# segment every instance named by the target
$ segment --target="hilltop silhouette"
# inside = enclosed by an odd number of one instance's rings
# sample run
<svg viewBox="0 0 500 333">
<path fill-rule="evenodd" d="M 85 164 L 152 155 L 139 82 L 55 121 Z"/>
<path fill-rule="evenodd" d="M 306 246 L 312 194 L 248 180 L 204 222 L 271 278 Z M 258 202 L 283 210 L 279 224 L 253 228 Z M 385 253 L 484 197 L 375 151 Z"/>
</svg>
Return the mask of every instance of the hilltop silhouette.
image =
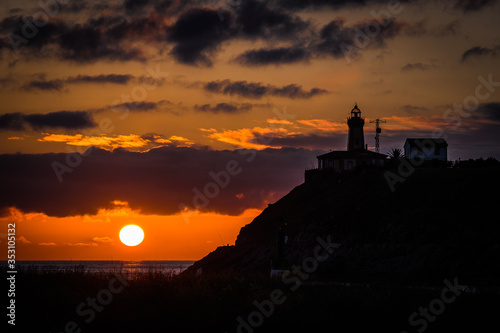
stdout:
<svg viewBox="0 0 500 333">
<path fill-rule="evenodd" d="M 500 278 L 500 271 L 497 264 L 500 259 L 500 226 L 498 219 L 496 190 L 500 184 L 498 163 L 484 163 L 479 162 L 459 162 L 455 168 L 419 168 L 392 192 L 383 176 L 383 170 L 367 170 L 314 179 L 296 187 L 292 191 L 275 203 L 270 205 L 249 224 L 242 228 L 234 246 L 220 247 L 190 267 L 184 274 L 208 275 L 229 272 L 234 274 L 254 272 L 269 273 L 277 251 L 276 235 L 282 224 L 286 221 L 288 241 L 284 250 L 285 261 L 290 264 L 300 264 L 303 259 L 312 254 L 317 242 L 317 237 L 331 236 L 332 240 L 341 245 L 329 259 L 320 263 L 314 275 L 317 279 L 349 282 L 434 285 L 442 283 L 443 279 L 458 276 L 461 284 L 487 286 L 495 286 Z"/>
</svg>

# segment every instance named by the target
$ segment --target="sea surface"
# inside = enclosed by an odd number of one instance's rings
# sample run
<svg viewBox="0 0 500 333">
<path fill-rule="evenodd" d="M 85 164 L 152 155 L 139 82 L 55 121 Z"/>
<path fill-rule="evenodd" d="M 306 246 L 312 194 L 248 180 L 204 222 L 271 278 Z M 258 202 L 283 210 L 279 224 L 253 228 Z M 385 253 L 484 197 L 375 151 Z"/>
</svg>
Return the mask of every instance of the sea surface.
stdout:
<svg viewBox="0 0 500 333">
<path fill-rule="evenodd" d="M 114 261 L 110 260 L 102 261 L 87 261 L 67 260 L 65 261 L 16 261 L 16 269 L 34 269 L 38 271 L 62 271 L 71 270 L 92 273 L 120 271 L 132 275 L 140 273 L 155 272 L 160 272 L 166 274 L 176 275 L 183 271 L 193 264 L 196 261 L 174 261 L 170 260 L 156 261 Z"/>
</svg>

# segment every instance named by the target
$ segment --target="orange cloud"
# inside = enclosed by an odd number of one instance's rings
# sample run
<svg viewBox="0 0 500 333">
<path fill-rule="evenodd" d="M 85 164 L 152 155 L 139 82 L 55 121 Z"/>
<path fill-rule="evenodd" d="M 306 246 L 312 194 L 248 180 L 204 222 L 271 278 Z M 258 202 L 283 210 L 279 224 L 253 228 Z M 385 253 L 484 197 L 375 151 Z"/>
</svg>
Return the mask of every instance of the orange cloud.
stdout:
<svg viewBox="0 0 500 333">
<path fill-rule="evenodd" d="M 41 242 L 43 243 L 38 243 L 38 245 L 43 246 L 56 246 L 57 244 L 53 242 L 45 243 L 47 242 Z"/>
<path fill-rule="evenodd" d="M 94 242 L 109 243 L 113 242 L 113 239 L 109 237 L 105 236 L 103 237 L 93 237 L 92 239 Z"/>
<path fill-rule="evenodd" d="M 51 134 L 37 140 L 43 142 L 56 142 L 65 143 L 69 145 L 80 146 L 110 147 L 113 148 L 139 148 L 147 145 L 150 141 L 133 134 L 129 135 L 107 136 L 85 136 L 81 134 L 72 135 L 56 134 Z"/>
<path fill-rule="evenodd" d="M 172 141 L 168 139 L 165 139 L 157 135 L 154 136 L 155 142 L 163 144 L 168 144 L 172 143 Z"/>
<path fill-rule="evenodd" d="M 211 138 L 243 148 L 260 150 L 271 147 L 270 145 L 263 143 L 257 143 L 260 142 L 272 141 L 272 138 L 277 136 L 280 137 L 290 133 L 284 128 L 269 128 L 255 127 L 251 129 L 246 128 L 235 130 L 226 130 L 222 132 L 216 132 L 208 136 Z"/>
<path fill-rule="evenodd" d="M 175 136 L 171 136 L 170 139 L 170 140 L 179 141 L 189 141 L 189 139 L 183 137 L 177 136 L 173 135 Z"/>
<path fill-rule="evenodd" d="M 323 119 L 310 119 L 308 120 L 298 120 L 297 122 L 304 125 L 311 127 L 312 127 L 317 130 L 330 132 L 337 131 L 345 131 L 347 126 L 345 123 L 331 122 L 327 120 Z"/>
<path fill-rule="evenodd" d="M 287 120 L 270 119 L 267 119 L 266 122 L 271 124 L 275 124 L 290 125 L 294 123 Z"/>
<path fill-rule="evenodd" d="M 16 240 L 18 243 L 29 244 L 32 242 L 30 241 L 23 236 L 21 236 L 16 239 Z"/>
<path fill-rule="evenodd" d="M 13 222 L 17 222 L 28 221 L 39 218 L 43 221 L 45 221 L 44 218 L 45 214 L 39 213 L 24 213 L 17 209 L 13 207 L 9 207 L 11 208 L 8 208 L 8 214 L 5 216 L 8 216 L 9 221 Z"/>
<path fill-rule="evenodd" d="M 169 142 L 175 141 L 177 142 L 177 146 L 181 147 L 182 146 L 190 146 L 194 144 L 195 143 L 186 138 L 179 136 L 172 135 L 168 140 L 165 141 L 171 141 Z"/>
<path fill-rule="evenodd" d="M 390 116 L 383 119 L 388 121 L 384 125 L 383 123 L 383 127 L 389 130 L 432 130 L 436 128 L 447 124 L 443 121 L 442 117 L 436 116 L 429 116 L 431 117 L 423 116 L 409 116 L 405 117 L 401 116 Z"/>
<path fill-rule="evenodd" d="M 73 243 L 75 244 L 70 243 L 66 243 L 65 245 L 72 246 L 81 246 L 85 247 L 90 246 L 98 246 L 98 244 L 94 242 L 88 243 L 84 243 L 80 242 L 78 243 Z"/>
<path fill-rule="evenodd" d="M 76 142 L 80 141 L 83 137 L 84 136 L 80 134 L 74 135 L 54 134 L 49 134 L 51 135 L 47 135 L 41 139 L 38 139 L 38 141 L 55 142 L 59 142 L 71 144 L 72 142 Z"/>
</svg>

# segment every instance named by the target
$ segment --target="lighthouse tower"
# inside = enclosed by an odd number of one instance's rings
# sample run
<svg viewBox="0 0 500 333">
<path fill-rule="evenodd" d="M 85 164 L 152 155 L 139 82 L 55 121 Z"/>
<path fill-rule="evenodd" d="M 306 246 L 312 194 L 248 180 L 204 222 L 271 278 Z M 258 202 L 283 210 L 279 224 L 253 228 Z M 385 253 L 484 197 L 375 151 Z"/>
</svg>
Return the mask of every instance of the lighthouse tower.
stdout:
<svg viewBox="0 0 500 333">
<path fill-rule="evenodd" d="M 348 137 L 347 151 L 334 150 L 317 157 L 318 161 L 318 168 L 314 169 L 306 170 L 305 175 L 306 181 L 319 177 L 329 177 L 332 175 L 337 175 L 341 173 L 371 167 L 384 167 L 387 155 L 369 151 L 365 145 L 364 140 L 364 135 L 363 130 L 365 119 L 361 117 L 361 112 L 356 103 L 354 107 L 351 111 L 350 116 L 347 120 L 348 128 L 349 126 Z"/>
<path fill-rule="evenodd" d="M 347 150 L 352 151 L 365 150 L 364 137 L 363 128 L 365 120 L 361 116 L 361 112 L 356 103 L 354 107 L 351 111 L 350 117 L 347 120 L 348 126 L 349 126 Z"/>
</svg>

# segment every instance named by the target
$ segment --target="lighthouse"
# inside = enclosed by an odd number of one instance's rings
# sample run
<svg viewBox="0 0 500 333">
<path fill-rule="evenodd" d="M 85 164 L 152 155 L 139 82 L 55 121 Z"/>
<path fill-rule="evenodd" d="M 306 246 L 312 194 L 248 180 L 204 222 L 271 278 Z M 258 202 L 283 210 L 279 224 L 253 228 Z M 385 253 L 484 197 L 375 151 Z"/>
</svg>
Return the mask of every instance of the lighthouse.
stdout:
<svg viewBox="0 0 500 333">
<path fill-rule="evenodd" d="M 305 175 L 306 181 L 314 178 L 331 175 L 336 175 L 345 172 L 385 166 L 386 155 L 370 151 L 365 147 L 363 126 L 364 128 L 365 119 L 361 117 L 361 111 L 356 104 L 350 113 L 350 117 L 346 120 L 349 128 L 348 133 L 347 151 L 334 150 L 317 157 L 318 161 L 318 168 L 306 170 Z"/>
<path fill-rule="evenodd" d="M 363 128 L 365 121 L 361 116 L 361 112 L 356 103 L 354 107 L 351 111 L 350 116 L 347 120 L 348 125 L 349 129 L 348 136 L 348 141 L 347 150 L 352 151 L 365 150 L 364 137 Z"/>
</svg>

